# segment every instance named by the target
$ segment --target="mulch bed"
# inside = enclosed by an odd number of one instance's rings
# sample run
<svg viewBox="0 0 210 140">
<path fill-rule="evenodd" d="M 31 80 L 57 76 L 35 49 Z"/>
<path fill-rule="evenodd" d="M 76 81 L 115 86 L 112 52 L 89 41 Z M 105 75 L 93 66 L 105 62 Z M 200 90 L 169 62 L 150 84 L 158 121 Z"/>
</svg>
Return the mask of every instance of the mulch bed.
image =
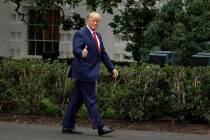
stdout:
<svg viewBox="0 0 210 140">
<path fill-rule="evenodd" d="M 147 121 L 139 122 L 128 122 L 119 120 L 103 119 L 104 123 L 107 125 L 112 127 L 116 129 L 121 129 L 138 130 L 145 131 L 166 132 L 184 133 L 197 134 L 210 134 L 210 125 L 204 124 L 183 124 L 175 123 L 174 121 L 166 120 Z M 62 121 L 62 117 L 52 116 L 29 115 L 5 113 L 0 113 L 0 122 L 13 122 L 20 123 L 35 124 L 56 125 L 60 125 Z M 91 122 L 89 118 L 77 118 L 77 126 L 91 127 Z"/>
</svg>

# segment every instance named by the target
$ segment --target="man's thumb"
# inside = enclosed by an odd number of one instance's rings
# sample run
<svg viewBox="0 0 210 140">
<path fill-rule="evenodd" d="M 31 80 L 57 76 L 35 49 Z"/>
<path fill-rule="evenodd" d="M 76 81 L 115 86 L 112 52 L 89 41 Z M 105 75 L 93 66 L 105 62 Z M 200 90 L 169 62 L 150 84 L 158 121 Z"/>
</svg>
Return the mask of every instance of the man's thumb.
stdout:
<svg viewBox="0 0 210 140">
<path fill-rule="evenodd" d="M 88 47 L 86 45 L 84 49 L 87 50 Z"/>
</svg>

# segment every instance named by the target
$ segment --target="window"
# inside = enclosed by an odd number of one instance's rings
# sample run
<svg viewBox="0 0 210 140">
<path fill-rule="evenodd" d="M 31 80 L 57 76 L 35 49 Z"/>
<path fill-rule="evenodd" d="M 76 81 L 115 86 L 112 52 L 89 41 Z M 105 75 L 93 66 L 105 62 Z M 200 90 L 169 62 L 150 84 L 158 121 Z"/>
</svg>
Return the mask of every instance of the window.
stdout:
<svg viewBox="0 0 210 140">
<path fill-rule="evenodd" d="M 16 14 L 12 14 L 12 22 L 16 22 Z"/>
<path fill-rule="evenodd" d="M 71 41 L 71 34 L 69 33 L 62 33 L 60 36 L 60 42 L 63 43 L 70 43 Z"/>
<path fill-rule="evenodd" d="M 16 32 L 11 32 L 10 36 L 11 40 L 11 41 L 15 41 L 16 39 Z"/>
<path fill-rule="evenodd" d="M 22 35 L 22 33 L 20 32 L 12 32 L 11 31 L 10 36 L 11 41 L 21 41 Z"/>
<path fill-rule="evenodd" d="M 60 42 L 63 42 L 61 43 L 65 42 L 65 37 L 64 39 L 65 35 L 66 34 L 60 34 Z"/>
<path fill-rule="evenodd" d="M 59 42 L 60 38 L 59 27 L 60 11 L 58 10 L 47 10 L 49 11 L 45 14 L 43 15 L 39 15 L 35 12 L 36 11 L 32 9 L 30 10 L 29 11 L 29 17 L 28 22 L 29 20 L 28 31 L 28 35 L 29 45 L 28 54 L 31 55 L 41 55 L 44 53 L 49 53 L 47 54 L 54 53 L 58 53 L 59 49 Z M 40 22 L 43 21 L 45 22 Z"/>
<path fill-rule="evenodd" d="M 12 23 L 21 23 L 21 19 L 20 15 L 19 15 L 15 13 L 14 13 L 11 15 L 11 19 Z"/>
<path fill-rule="evenodd" d="M 21 50 L 17 49 L 12 49 L 10 50 L 11 52 L 12 57 L 17 58 L 19 58 L 21 55 Z"/>
<path fill-rule="evenodd" d="M 21 41 L 22 35 L 22 33 L 20 32 L 16 32 L 17 36 L 16 34 L 16 39 L 17 41 Z"/>
</svg>

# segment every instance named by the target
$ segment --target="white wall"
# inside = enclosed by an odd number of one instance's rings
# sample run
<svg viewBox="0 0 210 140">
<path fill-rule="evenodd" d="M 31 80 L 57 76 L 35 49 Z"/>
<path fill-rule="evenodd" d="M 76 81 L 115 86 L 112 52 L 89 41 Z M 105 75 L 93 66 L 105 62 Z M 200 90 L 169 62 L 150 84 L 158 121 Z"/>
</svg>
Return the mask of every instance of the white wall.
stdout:
<svg viewBox="0 0 210 140">
<path fill-rule="evenodd" d="M 0 1 L 0 18 L 1 16 L 0 23 L 0 56 L 9 56 L 12 54 L 9 51 L 9 38 L 10 36 L 8 31 L 9 29 L 9 25 L 8 23 L 10 19 L 9 18 L 9 7 L 8 5 L 4 5 L 3 1 Z"/>
<path fill-rule="evenodd" d="M 15 8 L 13 4 L 9 3 L 5 3 L 2 1 L 0 1 L 0 18 L 1 16 L 0 23 L 0 56 L 4 56 L 16 58 L 25 57 L 23 56 L 27 55 L 27 28 L 26 24 L 25 24 L 20 21 L 20 17 L 14 10 Z"/>
</svg>

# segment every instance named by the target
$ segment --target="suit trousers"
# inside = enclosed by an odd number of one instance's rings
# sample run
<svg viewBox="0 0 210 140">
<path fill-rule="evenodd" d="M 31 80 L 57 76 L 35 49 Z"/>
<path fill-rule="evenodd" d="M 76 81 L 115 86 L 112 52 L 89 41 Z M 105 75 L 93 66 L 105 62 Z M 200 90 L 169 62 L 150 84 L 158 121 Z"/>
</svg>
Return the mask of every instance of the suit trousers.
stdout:
<svg viewBox="0 0 210 140">
<path fill-rule="evenodd" d="M 95 82 L 77 81 L 76 80 L 76 85 L 72 96 L 71 99 L 70 103 L 64 116 L 63 122 L 62 124 L 63 128 L 69 128 L 71 129 L 75 127 L 76 119 L 76 114 L 78 111 L 84 101 L 93 125 L 93 129 L 97 129 L 103 126 L 100 116 L 97 110 L 96 97 L 96 91 L 95 93 L 96 84 Z"/>
</svg>

